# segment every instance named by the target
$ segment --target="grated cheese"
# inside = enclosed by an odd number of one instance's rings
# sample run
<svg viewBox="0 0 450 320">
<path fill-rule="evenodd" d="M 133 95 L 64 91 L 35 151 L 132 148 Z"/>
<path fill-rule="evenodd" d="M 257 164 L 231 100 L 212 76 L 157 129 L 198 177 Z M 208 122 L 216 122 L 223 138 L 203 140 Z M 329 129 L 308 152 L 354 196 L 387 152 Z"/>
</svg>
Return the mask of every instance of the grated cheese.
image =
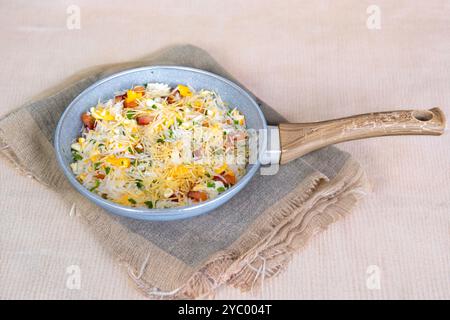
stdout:
<svg viewBox="0 0 450 320">
<path fill-rule="evenodd" d="M 83 127 L 81 136 L 71 144 L 74 159 L 71 168 L 76 177 L 85 187 L 103 197 L 120 204 L 131 206 L 146 206 L 150 208 L 162 208 L 188 205 L 206 199 L 211 199 L 233 185 L 223 177 L 234 176 L 233 183 L 241 178 L 245 173 L 246 163 L 234 161 L 237 149 L 247 138 L 245 118 L 236 108 L 230 109 L 215 92 L 204 90 L 196 91 L 185 85 L 178 85 L 173 91 L 167 84 L 149 83 L 143 92 L 143 86 L 135 87 L 105 102 L 100 102 L 86 114 L 95 120 L 95 128 Z"/>
</svg>

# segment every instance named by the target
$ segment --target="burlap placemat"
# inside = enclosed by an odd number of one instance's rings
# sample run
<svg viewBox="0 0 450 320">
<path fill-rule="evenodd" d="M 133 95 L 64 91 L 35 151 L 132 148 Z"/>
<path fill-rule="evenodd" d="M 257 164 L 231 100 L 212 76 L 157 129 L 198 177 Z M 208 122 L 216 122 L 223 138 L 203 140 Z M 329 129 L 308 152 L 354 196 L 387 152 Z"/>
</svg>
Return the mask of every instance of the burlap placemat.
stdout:
<svg viewBox="0 0 450 320">
<path fill-rule="evenodd" d="M 226 284 L 245 290 L 259 286 L 264 280 L 277 274 L 284 269 L 293 254 L 307 242 L 310 237 L 350 212 L 356 203 L 368 190 L 367 180 L 360 166 L 348 154 L 332 146 L 312 153 L 281 167 L 276 175 L 258 175 L 236 196 L 228 203 L 209 214 L 191 219 L 168 222 L 145 222 L 114 216 L 86 200 L 69 185 L 56 163 L 53 147 L 53 133 L 60 115 L 73 98 L 92 83 L 110 74 L 127 68 L 148 65 L 180 65 L 204 69 L 236 81 L 204 51 L 189 45 L 170 47 L 136 62 L 95 68 L 71 78 L 52 94 L 28 104 L 0 120 L 0 153 L 12 162 L 21 172 L 34 178 L 67 200 L 111 253 L 125 266 L 130 278 L 144 294 L 151 297 L 168 298 L 199 298 L 213 295 L 218 286 Z M 258 100 L 270 124 L 287 121 L 262 101 Z"/>
</svg>

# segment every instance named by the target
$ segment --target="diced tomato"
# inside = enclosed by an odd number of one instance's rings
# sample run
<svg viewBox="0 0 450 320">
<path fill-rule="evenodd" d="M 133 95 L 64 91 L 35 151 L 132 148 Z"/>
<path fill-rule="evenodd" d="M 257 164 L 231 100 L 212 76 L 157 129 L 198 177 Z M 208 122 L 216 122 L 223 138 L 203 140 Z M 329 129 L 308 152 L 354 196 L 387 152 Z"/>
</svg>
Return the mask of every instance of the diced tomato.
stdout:
<svg viewBox="0 0 450 320">
<path fill-rule="evenodd" d="M 143 115 L 136 118 L 138 124 L 141 125 L 147 125 L 153 121 L 155 117 L 153 116 L 147 115 Z"/>
<path fill-rule="evenodd" d="M 208 196 L 206 192 L 200 191 L 189 191 L 188 193 L 188 197 L 197 202 L 200 201 L 206 201 L 208 198 Z"/>
<path fill-rule="evenodd" d="M 87 129 L 93 130 L 95 127 L 95 118 L 90 115 L 87 113 L 83 113 L 81 116 L 81 120 Z"/>
</svg>

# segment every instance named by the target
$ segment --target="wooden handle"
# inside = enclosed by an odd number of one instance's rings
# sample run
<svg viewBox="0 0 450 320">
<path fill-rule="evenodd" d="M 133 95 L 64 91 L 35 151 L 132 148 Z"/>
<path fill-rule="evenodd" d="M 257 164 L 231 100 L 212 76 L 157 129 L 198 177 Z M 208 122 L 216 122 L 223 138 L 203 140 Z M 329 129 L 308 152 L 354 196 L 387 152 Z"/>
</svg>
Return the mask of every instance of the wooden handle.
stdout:
<svg viewBox="0 0 450 320">
<path fill-rule="evenodd" d="M 438 108 L 434 108 L 429 110 L 407 110 L 364 114 L 338 119 L 320 122 L 291 124 L 291 123 L 279 124 L 281 148 L 281 158 L 280 163 L 283 164 L 302 156 L 310 152 L 329 145 L 351 140 L 392 135 L 440 135 L 444 132 L 445 126 L 445 117 L 442 111 Z"/>
</svg>

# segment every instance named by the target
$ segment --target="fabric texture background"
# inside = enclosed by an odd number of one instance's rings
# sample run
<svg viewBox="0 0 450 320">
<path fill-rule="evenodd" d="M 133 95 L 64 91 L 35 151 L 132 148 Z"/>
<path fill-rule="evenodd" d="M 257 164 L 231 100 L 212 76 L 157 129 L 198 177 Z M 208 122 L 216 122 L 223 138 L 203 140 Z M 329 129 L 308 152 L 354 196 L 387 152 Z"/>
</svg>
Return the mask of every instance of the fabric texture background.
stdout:
<svg viewBox="0 0 450 320">
<path fill-rule="evenodd" d="M 174 43 L 191 42 L 205 49 L 239 80 L 291 122 L 314 121 L 373 111 L 440 106 L 449 115 L 450 95 L 448 91 L 450 60 L 447 37 L 450 24 L 450 8 L 447 1 L 377 1 L 381 14 L 381 30 L 369 30 L 366 25 L 367 9 L 373 1 L 264 1 L 183 1 L 175 5 L 152 1 L 133 1 L 128 7 L 119 1 L 82 1 L 77 1 L 81 12 L 81 30 L 70 30 L 66 27 L 67 9 L 74 2 L 30 3 L 25 1 L 1 2 L 0 8 L 3 18 L 0 36 L 6 44 L 0 52 L 0 115 L 4 116 L 29 101 L 46 96 L 81 78 L 89 66 L 135 60 L 147 53 Z M 226 287 L 218 291 L 217 298 L 355 298 L 368 299 L 417 298 L 449 298 L 450 266 L 449 216 L 450 206 L 449 132 L 440 137 L 389 137 L 340 144 L 339 148 L 349 151 L 363 166 L 373 186 L 373 193 L 360 204 L 353 214 L 317 236 L 293 260 L 288 269 L 274 281 L 265 281 L 262 290 L 244 294 Z M 123 270 L 98 242 L 93 233 L 80 222 L 80 217 L 71 213 L 71 205 L 52 192 L 46 192 L 39 183 L 24 178 L 5 161 L 0 162 L 0 298 L 142 298 L 123 276 Z M 66 286 L 72 265 L 80 267 L 82 279 L 81 290 L 69 290 Z M 366 284 L 372 266 L 378 266 L 381 273 L 381 288 L 369 290 Z"/>
<path fill-rule="evenodd" d="M 253 289 L 264 279 L 279 273 L 286 265 L 294 251 L 305 244 L 312 235 L 327 227 L 330 223 L 349 213 L 353 206 L 367 191 L 368 183 L 359 165 L 345 153 L 332 146 L 319 150 L 281 167 L 276 175 L 256 175 L 246 188 L 226 204 L 206 215 L 189 219 L 167 222 L 148 222 L 112 216 L 89 202 L 73 190 L 57 166 L 52 145 L 54 133 L 59 117 L 71 100 L 92 83 L 118 70 L 147 65 L 178 65 L 199 68 L 231 78 L 205 51 L 189 45 L 182 45 L 166 49 L 139 62 L 113 66 L 80 80 L 48 98 L 40 99 L 12 113 L 0 122 L 0 150 L 20 171 L 59 193 L 72 204 L 72 211 L 81 215 L 110 252 L 127 267 L 130 277 L 145 294 L 151 297 L 180 298 L 200 298 L 214 295 L 216 289 L 227 283 L 245 290 Z M 268 123 L 276 123 L 283 120 L 275 111 L 262 102 L 258 101 L 267 115 Z"/>
</svg>

